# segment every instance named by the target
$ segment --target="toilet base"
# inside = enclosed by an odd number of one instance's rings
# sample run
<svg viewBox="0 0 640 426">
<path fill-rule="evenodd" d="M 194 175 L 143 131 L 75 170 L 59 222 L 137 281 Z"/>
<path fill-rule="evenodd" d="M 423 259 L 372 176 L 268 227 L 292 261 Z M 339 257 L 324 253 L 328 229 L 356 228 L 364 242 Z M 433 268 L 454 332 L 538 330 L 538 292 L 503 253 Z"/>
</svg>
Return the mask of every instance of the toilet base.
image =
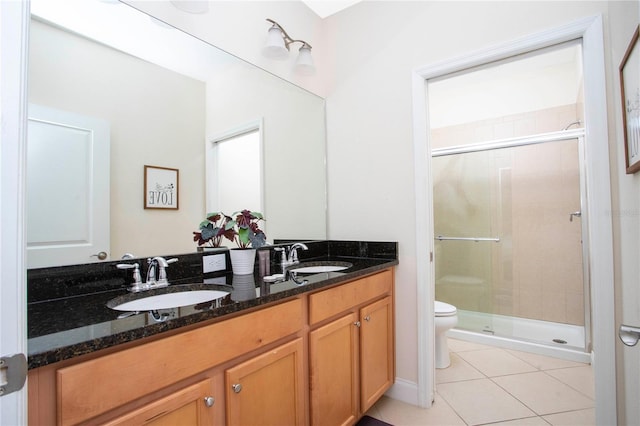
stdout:
<svg viewBox="0 0 640 426">
<path fill-rule="evenodd" d="M 446 333 L 442 333 L 436 337 L 435 348 L 435 368 L 439 369 L 443 369 L 449 367 L 450 363 L 450 357 Z"/>
<path fill-rule="evenodd" d="M 447 368 L 451 364 L 446 332 L 457 325 L 457 315 L 451 315 L 449 316 L 436 316 L 435 321 L 435 367 L 439 369 Z"/>
</svg>

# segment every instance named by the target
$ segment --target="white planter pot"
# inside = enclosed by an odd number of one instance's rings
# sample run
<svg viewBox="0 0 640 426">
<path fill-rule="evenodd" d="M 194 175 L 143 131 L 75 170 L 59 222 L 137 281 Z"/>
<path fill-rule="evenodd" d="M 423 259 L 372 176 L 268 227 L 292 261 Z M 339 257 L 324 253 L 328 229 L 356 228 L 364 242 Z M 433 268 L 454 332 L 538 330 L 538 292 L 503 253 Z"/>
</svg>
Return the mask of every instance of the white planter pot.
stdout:
<svg viewBox="0 0 640 426">
<path fill-rule="evenodd" d="M 231 249 L 229 252 L 232 266 L 232 270 L 234 275 L 242 275 L 253 274 L 256 254 L 256 249 Z"/>
<path fill-rule="evenodd" d="M 234 274 L 232 284 L 233 289 L 231 293 L 231 300 L 236 301 L 244 301 L 254 299 L 257 297 L 254 276 L 249 274 L 239 275 Z"/>
</svg>

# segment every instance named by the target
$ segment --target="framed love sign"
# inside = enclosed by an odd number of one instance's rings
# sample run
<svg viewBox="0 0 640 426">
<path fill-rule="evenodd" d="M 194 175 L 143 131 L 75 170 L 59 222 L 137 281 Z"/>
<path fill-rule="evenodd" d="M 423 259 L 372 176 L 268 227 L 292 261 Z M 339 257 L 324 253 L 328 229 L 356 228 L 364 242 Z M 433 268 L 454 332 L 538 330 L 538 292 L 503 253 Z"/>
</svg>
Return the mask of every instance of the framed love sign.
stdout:
<svg viewBox="0 0 640 426">
<path fill-rule="evenodd" d="M 173 209 L 177 210 L 179 207 L 179 195 L 178 191 L 179 183 L 179 170 L 170 168 L 160 167 L 144 165 L 144 209 Z"/>
</svg>

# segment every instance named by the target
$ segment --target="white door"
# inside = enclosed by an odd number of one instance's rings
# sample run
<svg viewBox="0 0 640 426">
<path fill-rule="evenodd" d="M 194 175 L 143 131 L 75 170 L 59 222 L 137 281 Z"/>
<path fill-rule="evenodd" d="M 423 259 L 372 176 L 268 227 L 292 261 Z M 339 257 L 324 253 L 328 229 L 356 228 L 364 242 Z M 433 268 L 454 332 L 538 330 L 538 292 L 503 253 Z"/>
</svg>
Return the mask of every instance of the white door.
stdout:
<svg viewBox="0 0 640 426">
<path fill-rule="evenodd" d="M 7 357 L 21 353 L 26 354 L 26 294 L 24 266 L 22 203 L 23 198 L 24 132 L 24 123 L 26 119 L 26 56 L 27 39 L 25 35 L 28 26 L 29 12 L 28 2 L 0 1 L 0 116 L 2 116 L 0 142 L 0 193 L 1 197 L 0 220 L 0 356 Z M 24 387 L 17 391 L 0 396 L 0 425 L 18 425 L 27 423 L 27 393 Z M 7 373 L 0 367 L 0 382 L 3 386 Z"/>
<path fill-rule="evenodd" d="M 27 238 L 27 267 L 32 268 L 84 263 L 109 259 L 109 208 L 110 202 L 109 181 L 110 126 L 105 120 L 31 104 L 29 108 L 27 153 L 26 214 Z"/>
</svg>

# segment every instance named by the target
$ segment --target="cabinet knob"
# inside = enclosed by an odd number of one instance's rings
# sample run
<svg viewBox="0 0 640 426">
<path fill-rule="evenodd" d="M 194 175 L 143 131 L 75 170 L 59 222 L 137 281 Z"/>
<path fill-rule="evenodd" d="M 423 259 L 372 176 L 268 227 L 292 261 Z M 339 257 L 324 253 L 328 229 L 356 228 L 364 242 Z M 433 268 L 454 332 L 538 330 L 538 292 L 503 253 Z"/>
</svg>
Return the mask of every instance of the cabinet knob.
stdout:
<svg viewBox="0 0 640 426">
<path fill-rule="evenodd" d="M 206 396 L 208 397 L 204 397 L 204 401 L 206 406 L 208 407 L 212 407 L 213 406 L 215 402 L 215 398 L 211 396 Z"/>
<path fill-rule="evenodd" d="M 361 327 L 361 323 L 360 321 L 356 321 L 355 323 L 354 321 L 354 325 L 357 327 Z"/>
<path fill-rule="evenodd" d="M 240 393 L 242 389 L 242 385 L 240 384 L 234 384 L 233 383 L 232 388 L 235 393 Z"/>
<path fill-rule="evenodd" d="M 370 315 L 368 315 L 364 317 L 364 320 L 368 322 L 372 319 L 371 318 Z"/>
</svg>

